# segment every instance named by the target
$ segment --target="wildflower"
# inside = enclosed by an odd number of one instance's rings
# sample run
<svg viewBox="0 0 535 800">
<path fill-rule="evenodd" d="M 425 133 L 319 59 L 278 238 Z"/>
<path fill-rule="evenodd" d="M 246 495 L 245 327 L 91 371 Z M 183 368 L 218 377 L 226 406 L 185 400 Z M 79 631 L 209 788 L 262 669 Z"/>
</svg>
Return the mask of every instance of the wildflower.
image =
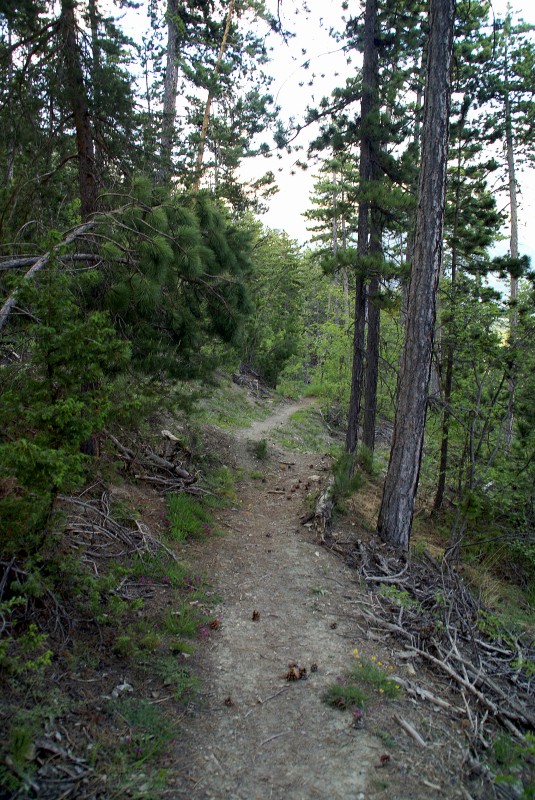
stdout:
<svg viewBox="0 0 535 800">
<path fill-rule="evenodd" d="M 380 688 L 379 691 L 380 694 L 384 694 L 384 689 L 382 688 Z"/>
</svg>

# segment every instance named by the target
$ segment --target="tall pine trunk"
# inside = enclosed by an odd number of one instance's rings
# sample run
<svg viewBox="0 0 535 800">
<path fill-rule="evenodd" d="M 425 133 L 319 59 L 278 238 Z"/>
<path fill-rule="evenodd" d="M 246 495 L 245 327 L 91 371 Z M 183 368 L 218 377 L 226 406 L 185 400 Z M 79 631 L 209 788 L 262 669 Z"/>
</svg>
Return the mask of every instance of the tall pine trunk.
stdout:
<svg viewBox="0 0 535 800">
<path fill-rule="evenodd" d="M 513 136 L 513 127 L 509 94 L 507 90 L 505 95 L 506 135 L 506 150 L 508 170 L 508 183 L 510 214 L 510 257 L 517 260 L 519 256 L 518 239 L 518 201 Z M 509 396 L 507 414 L 505 438 L 506 449 L 509 453 L 513 439 L 515 387 L 514 364 L 511 369 L 508 385 Z M 510 304 L 509 337 L 510 345 L 514 346 L 518 317 L 516 306 L 518 295 L 518 278 L 512 274 L 510 278 Z M 506 73 L 506 83 L 509 77 Z"/>
<path fill-rule="evenodd" d="M 364 194 L 372 179 L 373 173 L 372 138 L 370 119 L 377 105 L 377 80 L 378 58 L 376 30 L 377 24 L 377 0 L 366 0 L 364 27 L 361 115 L 361 126 L 359 180 L 361 196 L 358 217 L 357 262 L 367 255 L 369 247 L 370 205 Z M 346 451 L 353 456 L 357 446 L 363 387 L 365 342 L 365 325 L 367 294 L 367 287 L 363 264 L 357 263 L 354 316 L 353 359 L 350 399 L 346 440 Z"/>
<path fill-rule="evenodd" d="M 402 360 L 392 446 L 378 522 L 378 531 L 382 539 L 404 550 L 408 549 L 422 454 L 436 313 L 436 296 L 441 264 L 448 148 L 450 96 L 450 70 L 453 36 L 455 0 L 430 0 L 430 32 L 422 144 L 422 155 L 418 194 L 413 261 L 409 288 L 407 325 Z"/>
<path fill-rule="evenodd" d="M 379 363 L 380 327 L 380 306 L 379 302 L 380 284 L 378 275 L 379 269 L 379 263 L 383 256 L 382 241 L 382 228 L 379 211 L 374 209 L 371 216 L 370 253 L 377 260 L 377 264 L 374 268 L 375 273 L 370 280 L 368 296 L 367 317 L 367 329 L 364 406 L 363 435 L 363 444 L 373 453 L 375 445 L 375 436 Z"/>
<path fill-rule="evenodd" d="M 167 33 L 166 64 L 164 78 L 164 89 L 162 123 L 160 146 L 160 163 L 158 171 L 158 179 L 163 183 L 169 182 L 172 171 L 172 155 L 176 114 L 176 103 L 178 80 L 178 58 L 179 32 L 177 24 L 178 6 L 178 0 L 168 0 L 166 16 L 167 22 Z"/>
<path fill-rule="evenodd" d="M 81 57 L 77 35 L 74 0 L 62 0 L 60 21 L 62 38 L 66 88 L 75 127 L 78 162 L 79 190 L 81 205 L 81 216 L 83 222 L 97 210 L 97 201 L 98 197 L 94 147 L 90 121 L 89 105 L 82 67 Z"/>
<path fill-rule="evenodd" d="M 451 253 L 451 287 L 450 306 L 445 324 L 446 332 L 442 371 L 444 375 L 443 388 L 443 407 L 439 469 L 436 492 L 433 507 L 434 511 L 439 511 L 442 507 L 444 498 L 449 454 L 449 435 L 452 412 L 451 407 L 451 402 L 453 387 L 454 350 L 455 350 L 454 334 L 457 294 L 458 250 L 457 242 L 461 215 L 461 198 L 463 131 L 470 105 L 464 102 L 463 111 L 459 124 L 459 136 L 457 156 L 455 201 Z"/>
</svg>

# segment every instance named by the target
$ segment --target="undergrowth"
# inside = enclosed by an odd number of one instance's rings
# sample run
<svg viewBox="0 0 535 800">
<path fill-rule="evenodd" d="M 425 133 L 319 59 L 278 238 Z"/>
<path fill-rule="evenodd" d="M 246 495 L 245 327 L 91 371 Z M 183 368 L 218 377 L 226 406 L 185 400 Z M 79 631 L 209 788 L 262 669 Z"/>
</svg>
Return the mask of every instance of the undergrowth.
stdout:
<svg viewBox="0 0 535 800">
<path fill-rule="evenodd" d="M 168 496 L 166 518 L 161 520 L 161 546 L 150 535 L 130 550 L 129 532 L 138 534 L 143 513 L 126 499 L 114 500 L 109 507 L 126 536 L 122 548 L 100 539 L 97 529 L 84 542 L 68 528 L 68 512 L 50 519 L 40 549 L 27 556 L 2 560 L 3 574 L 0 584 L 0 616 L 3 623 L 0 639 L 0 710 L 2 718 L 0 784 L 10 795 L 34 799 L 45 793 L 48 777 L 42 770 L 42 741 L 51 736 L 63 742 L 62 730 L 69 730 L 71 745 L 60 748 L 66 772 L 72 767 L 70 756 L 80 758 L 80 770 L 88 769 L 88 790 L 107 796 L 102 780 L 113 787 L 114 796 L 143 798 L 156 797 L 163 784 L 162 762 L 181 735 L 176 723 L 176 704 L 182 705 L 194 699 L 200 685 L 186 662 L 198 643 L 220 625 L 212 610 L 216 598 L 203 579 L 172 553 L 186 540 L 203 538 L 218 531 L 212 510 L 235 495 L 235 474 L 227 468 L 220 468 L 211 474 L 211 494 L 201 499 L 184 493 Z M 52 675 L 62 674 L 62 680 L 50 691 Z M 102 696 L 111 698 L 102 705 Z"/>
<path fill-rule="evenodd" d="M 215 426 L 227 430 L 231 430 L 241 427 L 246 427 L 254 421 L 264 419 L 274 411 L 268 403 L 261 403 L 251 400 L 245 392 L 238 390 L 232 382 L 221 380 L 216 386 L 210 387 L 210 394 L 204 396 L 192 411 L 190 417 L 192 421 Z"/>
<path fill-rule="evenodd" d="M 363 659 L 359 652 L 356 648 L 353 653 L 357 663 L 346 675 L 340 678 L 338 682 L 329 686 L 324 696 L 325 702 L 331 706 L 343 710 L 350 710 L 353 714 L 355 722 L 359 722 L 374 702 L 387 699 L 394 699 L 400 696 L 401 692 L 400 686 L 389 676 L 393 669 L 390 665 L 384 664 L 374 656 L 369 659 Z"/>
<path fill-rule="evenodd" d="M 315 409 L 302 409 L 291 415 L 288 422 L 272 432 L 273 439 L 286 450 L 305 453 L 314 452 L 321 452 L 336 455 L 340 452 L 340 446 L 328 433 L 323 420 Z"/>
</svg>

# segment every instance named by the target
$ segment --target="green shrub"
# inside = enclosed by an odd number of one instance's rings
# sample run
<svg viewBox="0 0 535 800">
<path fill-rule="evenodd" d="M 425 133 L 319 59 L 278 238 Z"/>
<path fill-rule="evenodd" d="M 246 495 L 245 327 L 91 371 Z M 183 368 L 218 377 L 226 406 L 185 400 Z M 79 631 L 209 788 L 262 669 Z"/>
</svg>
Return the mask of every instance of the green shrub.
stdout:
<svg viewBox="0 0 535 800">
<path fill-rule="evenodd" d="M 255 457 L 259 460 L 264 460 L 267 458 L 268 454 L 267 442 L 266 439 L 260 439 L 259 441 L 255 442 L 253 446 L 253 450 Z"/>
<path fill-rule="evenodd" d="M 183 541 L 190 537 L 197 538 L 204 536 L 212 531 L 212 517 L 200 500 L 186 493 L 170 494 L 168 501 L 168 514 L 170 526 L 170 537 L 177 541 Z"/>
<path fill-rule="evenodd" d="M 40 548 L 43 540 L 39 535 L 46 525 L 56 493 L 69 491 L 82 481 L 87 458 L 81 453 L 81 446 L 94 433 L 102 430 L 113 411 L 110 399 L 110 375 L 127 364 L 129 356 L 128 344 L 118 339 L 106 313 L 96 312 L 83 316 L 74 298 L 70 279 L 52 264 L 31 284 L 24 286 L 20 293 L 20 302 L 32 311 L 34 321 L 25 330 L 27 357 L 22 365 L 6 366 L 2 368 L 0 389 L 2 393 L 0 408 L 0 527 L 5 533 L 2 552 L 6 555 L 28 554 Z"/>
</svg>

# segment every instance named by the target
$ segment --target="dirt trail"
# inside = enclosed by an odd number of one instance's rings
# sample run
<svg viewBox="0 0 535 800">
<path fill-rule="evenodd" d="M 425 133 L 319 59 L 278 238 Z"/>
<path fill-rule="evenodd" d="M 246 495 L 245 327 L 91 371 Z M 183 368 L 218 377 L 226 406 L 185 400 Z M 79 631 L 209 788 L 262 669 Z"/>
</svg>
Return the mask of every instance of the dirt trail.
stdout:
<svg viewBox="0 0 535 800">
<path fill-rule="evenodd" d="M 305 398 L 287 405 L 282 405 L 271 415 L 267 419 L 254 421 L 249 427 L 237 430 L 234 434 L 235 438 L 240 441 L 257 441 L 271 432 L 277 427 L 283 425 L 296 412 L 309 407 L 316 402 L 315 398 Z"/>
<path fill-rule="evenodd" d="M 363 725 L 355 728 L 350 714 L 329 708 L 321 699 L 325 689 L 353 665 L 351 652 L 363 638 L 354 619 L 360 591 L 354 575 L 340 559 L 320 547 L 312 530 L 299 526 L 299 516 L 307 509 L 305 495 L 325 482 L 329 462 L 316 455 L 286 454 L 269 442 L 269 432 L 304 403 L 284 407 L 267 420 L 240 431 L 226 443 L 245 473 L 239 489 L 239 503 L 220 518 L 230 533 L 201 547 L 196 559 L 200 568 L 210 577 L 221 600 L 217 610 L 222 624 L 195 656 L 203 687 L 201 699 L 185 721 L 177 767 L 177 783 L 168 793 L 193 800 L 311 800 L 321 798 L 336 800 L 403 799 L 423 800 L 437 795 L 410 775 L 413 743 L 409 743 L 404 757 L 385 768 L 380 767 L 386 744 Z M 270 458 L 266 465 L 252 459 L 250 441 L 258 441 L 259 435 L 268 438 Z M 307 669 L 308 679 L 290 682 L 285 678 L 291 661 Z M 265 470 L 265 483 L 247 476 L 260 466 Z M 442 791 L 442 797 L 462 797 Z M 390 711 L 385 730 L 392 726 Z"/>
</svg>

